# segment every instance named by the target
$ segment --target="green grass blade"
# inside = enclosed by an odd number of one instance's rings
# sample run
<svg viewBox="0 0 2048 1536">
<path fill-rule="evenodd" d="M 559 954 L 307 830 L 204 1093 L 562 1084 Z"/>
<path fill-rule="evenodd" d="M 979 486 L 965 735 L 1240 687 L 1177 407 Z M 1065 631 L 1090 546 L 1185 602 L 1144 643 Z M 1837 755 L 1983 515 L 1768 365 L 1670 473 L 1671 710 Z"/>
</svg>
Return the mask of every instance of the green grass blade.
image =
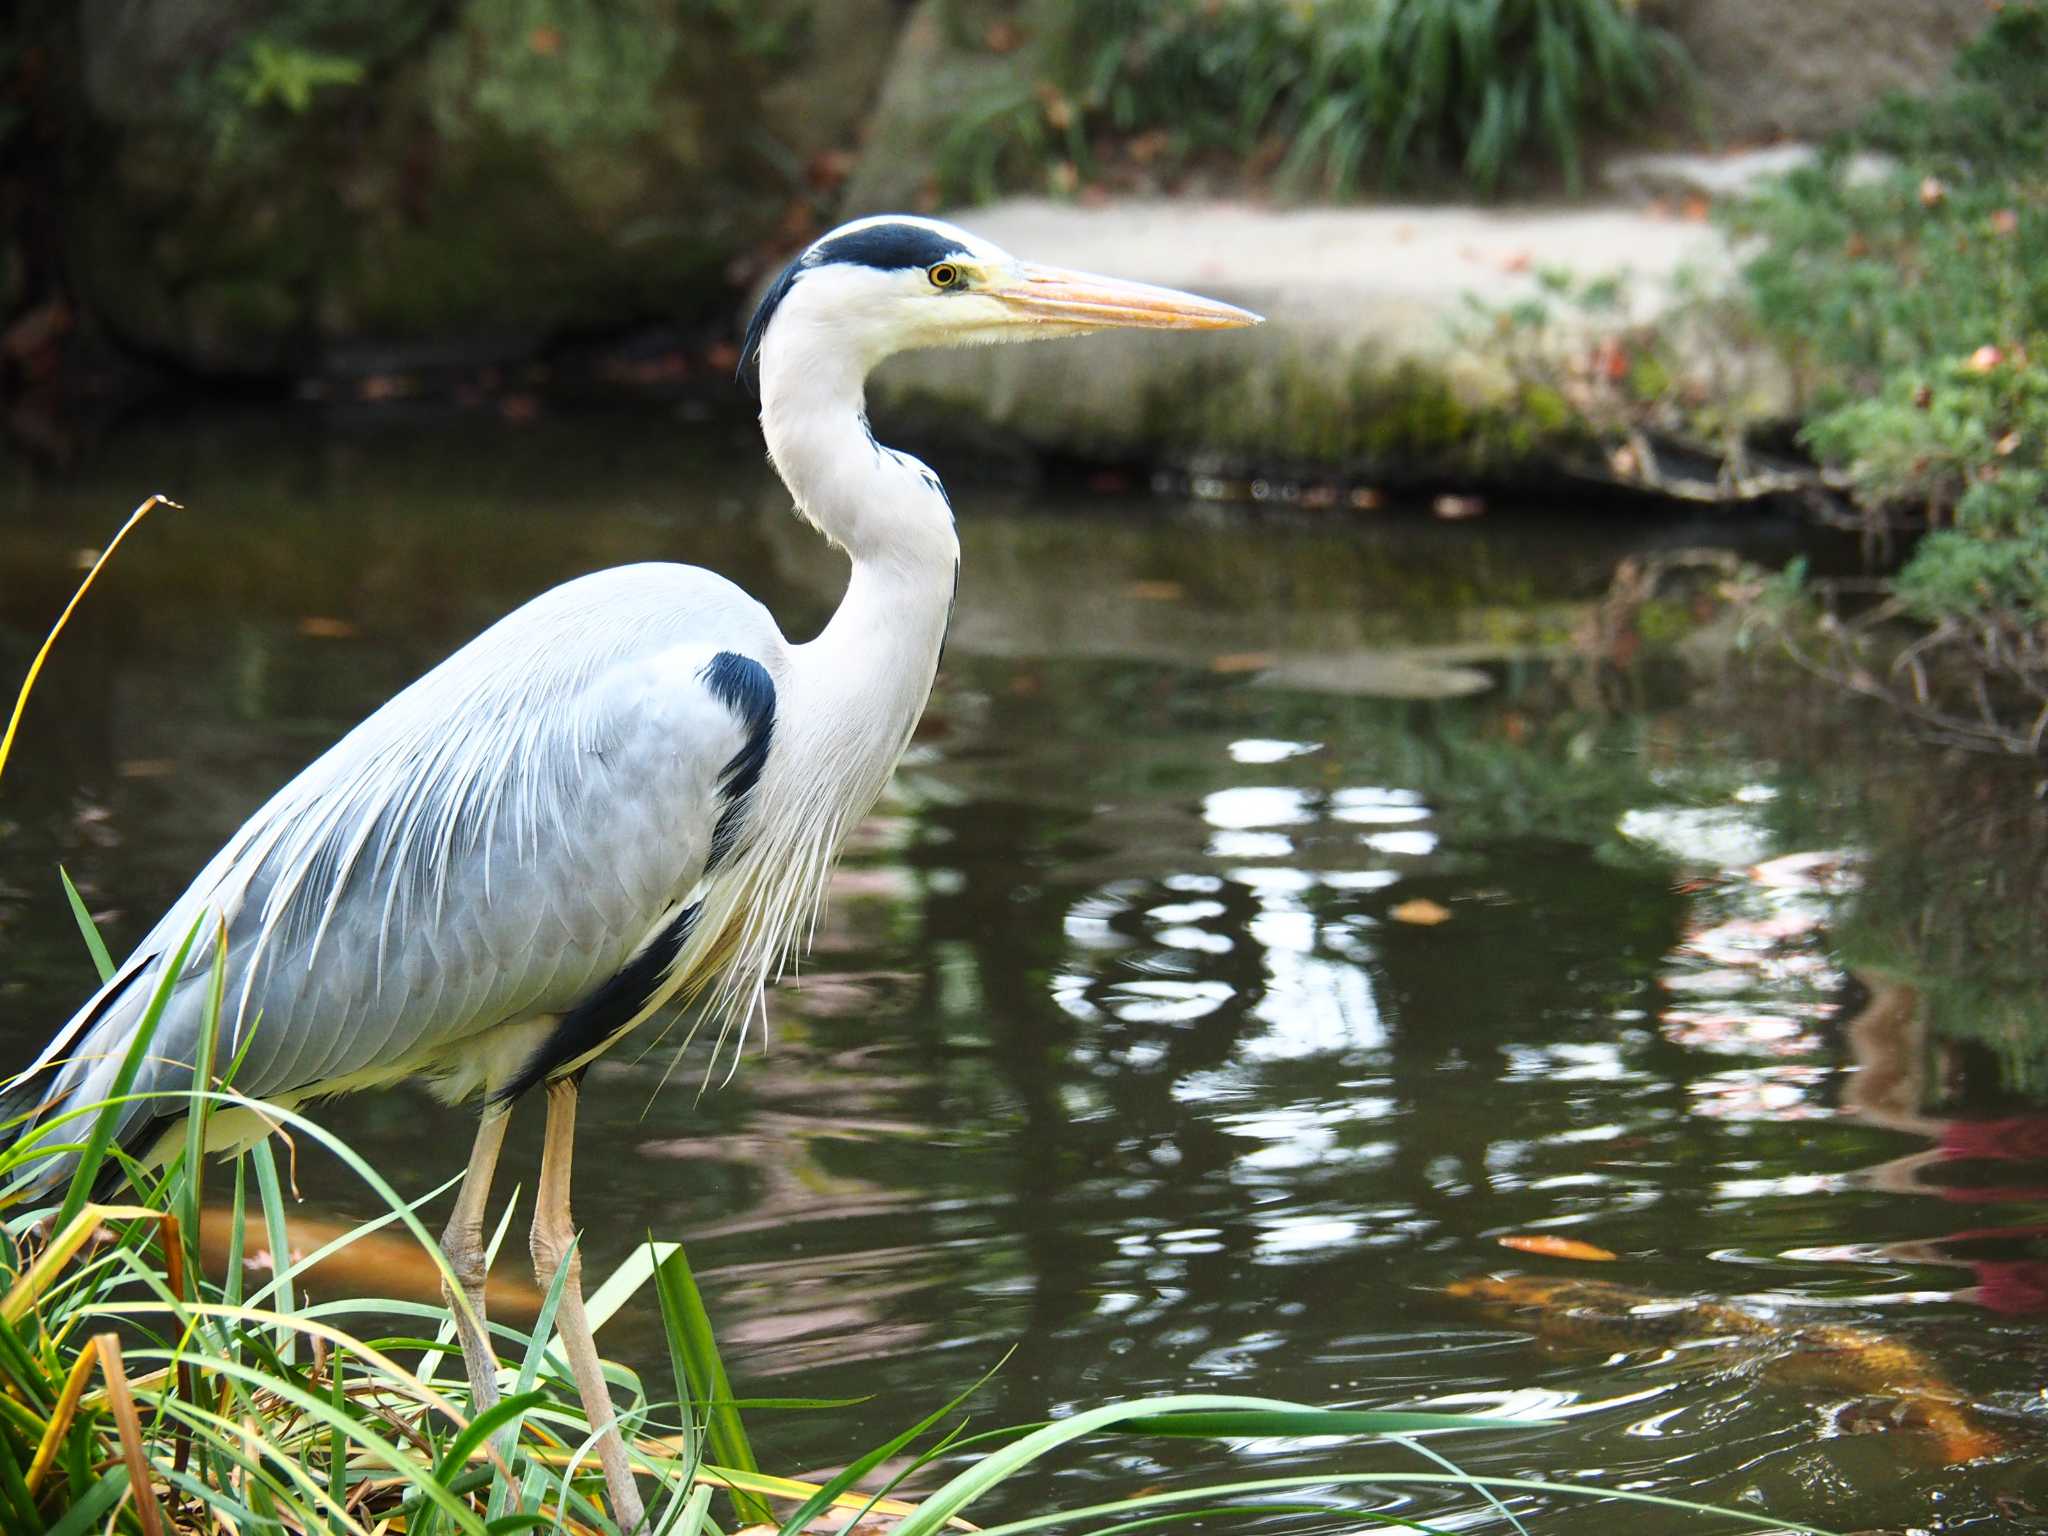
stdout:
<svg viewBox="0 0 2048 1536">
<path fill-rule="evenodd" d="M 5 1507 L 0 1509 L 0 1529 L 23 1532 L 25 1536 L 42 1536 L 45 1526 L 26 1482 L 24 1467 L 17 1456 L 14 1437 L 0 1435 L 0 1495 L 4 1495 Z M 19 1441 L 23 1449 L 34 1443 L 24 1434 Z"/>
<path fill-rule="evenodd" d="M 1096 1517 L 1124 1518 L 1141 1508 L 1315 1488 L 1406 1486 L 1482 1486 L 1495 1490 L 1563 1495 L 1578 1504 L 1608 1500 L 1710 1516 L 1787 1536 L 1842 1536 L 1835 1532 L 1759 1511 L 1730 1509 L 1667 1496 L 1581 1484 L 1565 1484 L 1536 1479 L 1493 1477 L 1464 1478 L 1444 1473 L 1313 1473 L 1243 1480 L 1188 1489 L 1158 1490 L 1079 1509 L 1065 1509 L 983 1527 L 978 1536 L 1028 1536 L 1053 1528 L 1069 1528 Z M 938 1527 L 924 1519 L 935 1495 L 899 1526 L 891 1536 L 915 1536 Z M 1366 1513 L 1347 1510 L 1347 1519 Z"/>
<path fill-rule="evenodd" d="M 471 1455 L 501 1427 L 521 1418 L 525 1412 L 547 1400 L 547 1393 L 534 1391 L 502 1398 L 489 1409 L 473 1418 L 469 1425 L 452 1438 L 437 1464 L 434 1475 L 442 1484 L 451 1481 L 458 1471 L 466 1467 Z"/>
<path fill-rule="evenodd" d="M 567 1284 L 569 1264 L 566 1256 L 552 1280 L 528 1339 L 528 1346 L 520 1367 L 513 1394 L 515 1401 L 543 1395 L 534 1393 L 541 1364 L 547 1353 L 548 1342 L 553 1336 L 555 1318 Z M 501 1481 L 494 1489 L 487 1510 L 488 1519 L 494 1521 L 509 1514 L 510 1488 Z M 500 1451 L 510 1465 L 517 1438 L 523 1427 L 523 1415 L 518 1415 L 519 1421 L 508 1433 Z"/>
<path fill-rule="evenodd" d="M 101 1106 L 52 1228 L 55 1232 L 64 1230 L 87 1202 L 111 1146 L 131 1088 L 150 1047 L 171 994 L 181 978 L 187 956 L 204 922 L 204 913 L 193 924 L 164 970 Z"/>
<path fill-rule="evenodd" d="M 115 965 L 95 922 L 66 870 L 60 864 L 58 872 L 72 913 L 97 970 L 101 984 L 105 984 L 114 975 Z"/>
<path fill-rule="evenodd" d="M 777 1536 L 798 1536 L 815 1517 L 831 1507 L 838 1495 L 855 1486 L 859 1480 L 927 1432 L 984 1386 L 1003 1362 L 946 1404 L 884 1444 L 864 1454 L 823 1485 L 783 1522 Z M 916 1518 L 914 1513 L 898 1529 L 897 1536 Z"/>
<path fill-rule="evenodd" d="M 276 1277 L 270 1289 L 275 1291 L 274 1310 L 288 1314 L 293 1311 L 293 1290 L 289 1275 L 290 1251 L 283 1196 L 268 1139 L 250 1147 L 247 1154 L 255 1171 Z M 281 1359 L 288 1365 L 295 1360 L 296 1338 L 289 1330 L 280 1328 L 278 1346 Z"/>
<path fill-rule="evenodd" d="M 127 1490 L 129 1480 L 126 1466 L 119 1466 L 91 1485 L 48 1532 L 48 1536 L 84 1536 L 97 1530 L 103 1517 L 111 1510 Z"/>
<path fill-rule="evenodd" d="M 1075 1440 L 1136 1422 L 1171 1425 L 1203 1422 L 1188 1416 L 1209 1416 L 1208 1423 L 1242 1424 L 1247 1422 L 1301 1424 L 1322 1421 L 1324 1410 L 1278 1400 L 1220 1395 L 1190 1394 L 1110 1404 L 1059 1420 L 994 1451 L 967 1468 L 930 1496 L 899 1526 L 895 1536 L 931 1536 L 970 1503 L 1044 1455 Z M 1438 1421 L 1449 1416 L 1393 1415 L 1397 1418 L 1427 1418 Z M 1282 1431 L 1289 1434 L 1319 1433 L 1323 1431 L 1295 1428 Z M 1388 1416 L 1357 1414 L 1344 1417 L 1375 1420 Z"/>
<path fill-rule="evenodd" d="M 1107 1426 L 1103 1432 L 1234 1439 L 1318 1436 L 1358 1436 L 1459 1429 L 1526 1429 L 1555 1421 L 1425 1412 L 1299 1408 L 1276 1408 L 1249 1410 L 1190 1411 L 1160 1414 L 1141 1414 Z"/>
<path fill-rule="evenodd" d="M 1160 1529 L 1197 1520 L 1230 1519 L 1241 1521 L 1273 1518 L 1283 1514 L 1341 1516 L 1347 1527 L 1358 1521 L 1419 1536 L 1458 1536 L 1446 1529 L 1375 1511 L 1350 1509 L 1329 1504 L 1273 1503 L 1202 1506 L 1191 1509 L 1135 1518 L 1090 1531 L 1087 1536 L 1134 1536 L 1137 1532 Z"/>
<path fill-rule="evenodd" d="M 1455 1476 L 1465 1478 L 1467 1474 L 1441 1453 L 1408 1435 L 1396 1434 L 1388 1437 L 1421 1457 L 1436 1464 Z M 1520 1520 L 1497 1494 L 1476 1481 L 1471 1484 L 1497 1513 L 1511 1526 L 1518 1536 L 1529 1536 L 1529 1532 Z"/>
<path fill-rule="evenodd" d="M 211 1095 L 218 1026 L 225 992 L 227 965 L 227 936 L 225 923 L 215 923 L 214 957 L 196 1049 L 187 1111 L 183 1207 L 179 1212 L 180 1228 L 190 1273 L 198 1275 L 206 1132 L 213 1102 Z"/>
<path fill-rule="evenodd" d="M 681 1245 L 677 1243 L 653 1268 L 656 1293 L 686 1421 L 690 1420 L 692 1404 L 702 1401 L 705 1409 L 705 1435 L 711 1456 L 721 1464 L 748 1472 L 759 1469 L 716 1344 L 715 1333 Z M 737 1518 L 748 1524 L 772 1522 L 774 1514 L 765 1501 L 734 1489 L 732 1499 Z M 645 1251 L 654 1255 L 657 1246 L 650 1241 Z"/>
<path fill-rule="evenodd" d="M 679 1489 L 671 1504 L 676 1510 L 674 1517 L 657 1520 L 653 1527 L 658 1536 L 704 1536 L 717 1530 L 708 1520 L 708 1509 L 713 1490 L 709 1484 L 700 1484 L 686 1491 Z"/>
</svg>

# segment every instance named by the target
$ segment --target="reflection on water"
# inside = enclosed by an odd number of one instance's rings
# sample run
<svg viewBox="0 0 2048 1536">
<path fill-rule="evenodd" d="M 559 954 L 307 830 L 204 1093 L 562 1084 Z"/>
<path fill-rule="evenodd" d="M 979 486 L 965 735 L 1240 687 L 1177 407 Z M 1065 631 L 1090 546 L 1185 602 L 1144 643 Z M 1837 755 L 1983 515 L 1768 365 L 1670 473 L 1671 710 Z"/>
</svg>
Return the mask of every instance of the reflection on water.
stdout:
<svg viewBox="0 0 2048 1536">
<path fill-rule="evenodd" d="M 945 672 L 913 754 L 849 860 L 803 983 L 774 998 L 774 1047 L 703 1098 L 660 1051 L 593 1071 L 577 1206 L 600 1272 L 646 1232 L 688 1240 L 743 1394 L 874 1397 L 863 1416 L 761 1416 L 763 1455 L 790 1469 L 835 1464 L 931 1409 L 1017 1345 L 983 1412 L 1018 1420 L 1132 1392 L 1222 1387 L 1332 1403 L 1516 1405 L 1557 1424 L 1448 1444 L 1466 1468 L 1510 1475 L 1596 1471 L 1602 1483 L 1760 1506 L 1835 1527 L 2045 1529 L 2048 1122 L 1918 978 L 1888 894 L 1926 803 L 1998 809 L 2010 847 L 2038 837 L 2023 782 L 1908 750 L 1881 721 L 1722 666 L 1703 681 L 1640 647 L 1599 597 L 1618 561 L 1698 542 L 1701 530 L 1504 515 L 1451 527 L 1399 519 L 1246 522 L 1210 509 L 958 488 L 966 568 Z M 809 634 L 836 598 L 833 558 L 787 517 L 745 431 L 644 421 L 389 427 L 331 434 L 262 419 L 129 435 L 68 481 L 14 480 L 0 560 L 0 651 L 22 659 L 91 545 L 158 485 L 189 504 L 125 552 L 59 653 L 9 781 L 0 842 L 0 1046 L 22 1058 L 84 989 L 87 971 L 52 873 L 59 862 L 130 940 L 262 795 L 373 704 L 519 599 L 586 568 L 649 556 L 716 564 Z M 1620 1255 L 1600 1280 L 1770 1319 L 1809 1341 L 1831 1326 L 1890 1339 L 2018 1451 L 1964 1466 L 1899 1454 L 1895 1423 L 1825 1375 L 1708 1368 L 1684 1340 L 1586 1354 L 1446 1294 L 1473 1274 L 1583 1274 L 1497 1244 L 1514 1233 L 1574 1234 Z M 440 1182 L 462 1158 L 464 1122 L 403 1091 L 335 1105 L 328 1118 L 408 1188 Z M 1135 1443 L 1018 1492 L 1032 1503 L 1181 1477 L 1201 1452 Z M 1394 1451 L 1265 1443 L 1230 1450 L 1249 1473 L 1413 1468 Z M 1466 1530 L 1485 1524 L 1470 1496 L 1389 1486 L 1367 1502 Z M 614 1322 L 611 1349 L 652 1366 L 662 1351 L 644 1308 Z M 356 1198 L 337 1169 L 304 1168 L 310 1198 L 343 1209 Z M 539 1128 L 521 1117 L 506 1166 L 530 1171 Z M 1914 935 L 1945 931 L 1926 890 L 1923 882 Z M 1648 1531 L 1700 1528 L 1651 1512 L 1630 1517 Z"/>
</svg>

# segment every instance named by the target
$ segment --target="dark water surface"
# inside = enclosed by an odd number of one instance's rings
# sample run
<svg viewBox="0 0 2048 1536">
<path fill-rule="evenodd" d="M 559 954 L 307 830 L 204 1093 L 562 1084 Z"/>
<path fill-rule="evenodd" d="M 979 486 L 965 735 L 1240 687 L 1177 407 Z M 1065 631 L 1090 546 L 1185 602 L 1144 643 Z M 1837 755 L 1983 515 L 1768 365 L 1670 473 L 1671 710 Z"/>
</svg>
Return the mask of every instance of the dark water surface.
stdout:
<svg viewBox="0 0 2048 1536">
<path fill-rule="evenodd" d="M 804 982 L 773 997 L 774 1045 L 701 1100 L 693 1060 L 657 1095 L 666 1055 L 600 1064 L 585 1093 L 576 1208 L 599 1276 L 648 1232 L 687 1241 L 742 1394 L 873 1397 L 853 1413 L 756 1416 L 763 1461 L 790 1472 L 834 1466 L 944 1402 L 1015 1346 L 981 1410 L 990 1425 L 1153 1391 L 1225 1390 L 1365 1406 L 1444 1405 L 1555 1416 L 1555 1426 L 1438 1441 L 1467 1470 L 1674 1493 L 1844 1529 L 2048 1530 L 2048 1126 L 2002 1023 L 2036 987 L 2040 835 L 2029 776 L 1910 745 L 1888 721 L 1729 658 L 1690 666 L 1656 644 L 1710 608 L 1715 576 L 1605 631 L 1596 604 L 1618 563 L 1732 535 L 1725 526 L 1503 512 L 1457 526 L 1399 513 L 1264 514 L 1119 496 L 1059 497 L 955 483 L 966 566 L 945 670 L 914 752 L 848 861 Z M 22 1061 L 86 990 L 90 971 L 55 881 L 63 862 L 121 943 L 134 940 L 248 810 L 363 713 L 503 611 L 561 578 L 633 558 L 696 560 L 739 578 L 806 637 L 836 600 L 837 562 L 790 517 L 746 427 L 641 419 L 345 424 L 260 415 L 126 431 L 74 473 L 0 479 L 0 670 L 15 678 L 92 547 L 152 488 L 188 503 L 144 527 L 82 612 L 45 679 L 0 804 L 0 1057 Z M 1657 1297 L 1735 1302 L 1778 1324 L 1876 1329 L 1912 1355 L 1904 1398 L 1858 1376 L 1861 1335 L 1727 1336 L 1688 1312 L 1624 1322 L 1622 1340 L 1569 1315 L 1486 1311 L 1446 1288 L 1488 1273 L 1599 1280 Z M 1077 1456 L 1003 1496 L 1006 1512 L 1086 1502 L 1223 1466 L 1247 1475 L 1428 1470 L 1401 1448 L 1270 1442 L 1201 1451 L 1140 1441 Z M 323 1112 L 405 1190 L 428 1189 L 460 1168 L 470 1120 L 402 1090 Z M 1730 1529 L 1672 1514 L 1515 1500 L 1531 1531 Z M 1468 1492 L 1389 1485 L 1347 1497 L 1458 1530 L 1508 1529 Z M 607 1351 L 654 1369 L 663 1352 L 651 1306 L 633 1306 L 606 1330 Z M 1503 1234 L 1572 1236 L 1620 1255 L 1603 1265 L 1508 1251 Z M 307 1157 L 301 1179 L 316 1205 L 367 1213 L 343 1172 Z M 2016 924 L 1997 945 L 1941 944 L 1948 913 L 1969 908 Z M 500 1190 L 533 1180 L 539 1115 L 516 1120 Z M 1735 532 L 1772 565 L 1785 535 Z M 1270 1529 L 1361 1530 L 1336 1517 Z"/>
</svg>

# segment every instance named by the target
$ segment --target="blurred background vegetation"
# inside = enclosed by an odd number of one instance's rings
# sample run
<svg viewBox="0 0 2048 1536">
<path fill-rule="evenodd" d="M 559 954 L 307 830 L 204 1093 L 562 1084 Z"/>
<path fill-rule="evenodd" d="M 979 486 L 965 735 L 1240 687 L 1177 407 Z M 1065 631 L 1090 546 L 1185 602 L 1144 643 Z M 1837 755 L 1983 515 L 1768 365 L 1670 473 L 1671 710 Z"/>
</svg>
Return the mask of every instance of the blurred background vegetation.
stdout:
<svg viewBox="0 0 2048 1536">
<path fill-rule="evenodd" d="M 2048 5 L 1957 0 L 1813 0 L 1792 14 L 1763 0 L 852 0 L 283 0 L 24 0 L 0 29 L 0 387 L 15 440 L 59 458 L 77 450 L 79 425 L 144 396 L 214 390 L 335 394 L 367 402 L 437 389 L 499 400 L 507 412 L 581 368 L 611 385 L 726 389 L 732 328 L 750 284 L 837 217 L 893 206 L 941 210 L 1024 193 L 1098 206 L 1205 197 L 1264 207 L 1483 204 L 1504 223 L 1588 205 L 1719 224 L 1739 262 L 1654 327 L 1635 322 L 1619 278 L 1543 280 L 1536 297 L 1490 307 L 1503 283 L 1475 271 L 1476 341 L 1509 356 L 1523 418 L 1486 435 L 1510 446 L 1569 439 L 1641 486 L 1654 442 L 1710 443 L 1726 457 L 1710 491 L 1730 503 L 1793 485 L 1792 510 L 1849 505 L 1900 561 L 1884 600 L 1775 610 L 1809 662 L 1974 744 L 2038 753 L 2048 700 Z M 1704 337 L 1776 354 L 1798 382 L 1790 413 L 1764 418 L 1686 380 Z M 1706 196 L 1643 176 L 1643 150 L 1675 151 L 1710 169 L 1795 149 L 1783 174 L 1736 176 Z M 1401 423 L 1425 408 L 1460 424 L 1492 420 L 1417 373 L 1407 401 L 1355 390 L 1348 407 Z M 1805 460 L 1790 479 L 1730 473 L 1752 448 Z M 1317 440 L 1401 457 L 1405 437 L 1334 428 Z M 1300 463 L 1287 469 L 1342 477 L 1345 462 Z M 1258 473 L 1256 440 L 1231 448 Z"/>
</svg>

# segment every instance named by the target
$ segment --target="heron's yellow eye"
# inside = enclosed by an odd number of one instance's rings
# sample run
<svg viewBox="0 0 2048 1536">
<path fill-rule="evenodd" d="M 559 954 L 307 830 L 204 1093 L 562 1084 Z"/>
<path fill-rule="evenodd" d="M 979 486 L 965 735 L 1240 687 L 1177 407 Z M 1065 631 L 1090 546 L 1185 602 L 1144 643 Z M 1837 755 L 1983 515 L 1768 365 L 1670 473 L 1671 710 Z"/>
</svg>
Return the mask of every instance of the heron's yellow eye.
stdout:
<svg viewBox="0 0 2048 1536">
<path fill-rule="evenodd" d="M 960 269 L 952 263 L 942 262 L 931 267 L 928 271 L 928 278 L 935 287 L 943 289 L 957 286 L 962 276 Z"/>
</svg>

